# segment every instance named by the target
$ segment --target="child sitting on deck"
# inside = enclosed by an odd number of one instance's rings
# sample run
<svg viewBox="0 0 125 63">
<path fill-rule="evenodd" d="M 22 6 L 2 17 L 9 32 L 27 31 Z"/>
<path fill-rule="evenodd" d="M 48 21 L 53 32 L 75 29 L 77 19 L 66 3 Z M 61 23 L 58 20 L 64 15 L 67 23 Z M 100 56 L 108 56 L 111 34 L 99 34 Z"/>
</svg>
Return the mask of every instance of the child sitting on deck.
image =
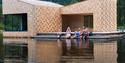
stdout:
<svg viewBox="0 0 125 63">
<path fill-rule="evenodd" d="M 71 38 L 80 38 L 80 32 L 75 31 L 75 33 L 73 37 Z"/>
<path fill-rule="evenodd" d="M 85 32 L 85 28 L 84 25 L 82 29 L 79 28 L 80 36 L 80 38 L 84 38 L 82 37 L 84 36 L 86 31 Z"/>
<path fill-rule="evenodd" d="M 71 30 L 69 26 L 66 31 L 66 38 L 71 38 Z"/>
<path fill-rule="evenodd" d="M 87 39 L 89 37 L 87 36 L 92 36 L 93 35 L 92 31 L 93 32 L 92 28 L 86 28 L 85 31 L 84 39 Z"/>
</svg>

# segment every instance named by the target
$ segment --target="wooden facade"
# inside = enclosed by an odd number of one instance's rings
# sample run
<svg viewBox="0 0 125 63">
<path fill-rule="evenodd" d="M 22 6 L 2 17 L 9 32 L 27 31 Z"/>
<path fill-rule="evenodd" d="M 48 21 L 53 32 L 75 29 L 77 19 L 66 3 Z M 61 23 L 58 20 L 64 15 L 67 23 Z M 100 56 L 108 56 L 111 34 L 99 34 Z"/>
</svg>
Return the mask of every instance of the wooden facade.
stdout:
<svg viewBox="0 0 125 63">
<path fill-rule="evenodd" d="M 70 23 L 66 26 L 70 25 L 72 27 L 73 31 L 77 30 L 78 28 L 84 26 L 84 20 L 84 16 L 91 15 L 93 16 L 92 23 L 93 29 L 96 32 L 107 32 L 116 31 L 117 29 L 117 4 L 116 0 L 88 0 L 84 1 L 74 4 L 66 6 L 63 6 L 58 4 L 57 6 L 55 5 L 49 5 L 45 4 L 43 5 L 35 4 L 31 2 L 24 0 L 3 0 L 3 14 L 14 14 L 23 13 L 27 13 L 28 24 L 28 31 L 22 32 L 15 31 L 13 32 L 4 31 L 3 34 L 4 36 L 21 37 L 30 37 L 34 36 L 38 33 L 47 32 L 62 32 L 64 27 L 66 29 L 64 21 Z M 44 1 L 40 1 L 38 2 L 42 2 Z M 66 16 L 68 15 L 69 17 Z M 67 21 L 70 20 L 72 21 Z M 73 16 L 73 20 L 72 18 Z M 81 24 L 82 22 L 83 24 Z"/>
</svg>

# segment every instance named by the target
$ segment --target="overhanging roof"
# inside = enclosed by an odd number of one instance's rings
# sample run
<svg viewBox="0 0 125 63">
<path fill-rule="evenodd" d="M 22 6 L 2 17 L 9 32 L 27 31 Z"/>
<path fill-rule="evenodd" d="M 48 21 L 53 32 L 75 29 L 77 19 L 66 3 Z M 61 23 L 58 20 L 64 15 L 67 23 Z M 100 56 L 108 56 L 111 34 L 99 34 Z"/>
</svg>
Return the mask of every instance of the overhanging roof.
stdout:
<svg viewBox="0 0 125 63">
<path fill-rule="evenodd" d="M 45 1 L 33 0 L 19 0 L 33 5 L 45 6 L 56 7 L 62 7 L 64 6 L 56 3 Z"/>
</svg>

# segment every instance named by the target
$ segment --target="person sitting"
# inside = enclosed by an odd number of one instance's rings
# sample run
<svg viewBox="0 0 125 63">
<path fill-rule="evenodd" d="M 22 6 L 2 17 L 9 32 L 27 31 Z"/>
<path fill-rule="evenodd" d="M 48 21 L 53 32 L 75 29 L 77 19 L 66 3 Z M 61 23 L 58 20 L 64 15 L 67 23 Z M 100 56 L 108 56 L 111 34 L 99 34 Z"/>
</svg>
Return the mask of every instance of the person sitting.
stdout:
<svg viewBox="0 0 125 63">
<path fill-rule="evenodd" d="M 92 32 L 94 31 L 90 28 L 86 28 L 85 30 L 85 34 L 84 39 L 87 39 L 89 37 L 87 36 L 92 36 L 94 34 Z"/>
<path fill-rule="evenodd" d="M 80 38 L 80 32 L 75 31 L 75 33 L 73 37 L 71 38 Z"/>
<path fill-rule="evenodd" d="M 83 25 L 82 32 L 82 36 L 84 36 L 86 31 L 86 29 Z"/>
<path fill-rule="evenodd" d="M 80 39 L 82 37 L 83 31 L 81 28 L 78 28 L 80 35 Z"/>
<path fill-rule="evenodd" d="M 66 31 L 66 38 L 71 38 L 71 30 L 69 26 Z"/>
<path fill-rule="evenodd" d="M 80 38 L 83 38 L 85 34 L 85 28 L 84 25 L 82 29 L 79 28 L 80 36 Z"/>
<path fill-rule="evenodd" d="M 84 39 L 87 39 L 89 35 L 89 28 L 85 28 L 85 32 Z"/>
</svg>

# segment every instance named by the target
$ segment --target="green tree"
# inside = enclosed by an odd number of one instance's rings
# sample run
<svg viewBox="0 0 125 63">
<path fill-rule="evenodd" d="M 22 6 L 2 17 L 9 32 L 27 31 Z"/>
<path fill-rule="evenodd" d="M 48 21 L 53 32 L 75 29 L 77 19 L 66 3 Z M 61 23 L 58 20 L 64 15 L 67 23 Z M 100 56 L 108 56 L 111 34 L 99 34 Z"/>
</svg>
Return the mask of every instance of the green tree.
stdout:
<svg viewBox="0 0 125 63">
<path fill-rule="evenodd" d="M 3 20 L 2 9 L 2 0 L 0 0 L 0 30 L 4 29 L 3 28 Z"/>
<path fill-rule="evenodd" d="M 125 0 L 117 0 L 117 20 L 118 28 L 125 28 L 125 2 L 124 4 Z"/>
<path fill-rule="evenodd" d="M 1 30 L 0 33 L 0 63 L 3 63 L 2 59 L 3 61 L 3 48 L 4 50 L 3 45 L 3 36 Z M 2 0 L 0 0 L 0 30 L 4 29 L 3 28 L 3 24 L 2 21 L 3 20 L 2 15 Z"/>
</svg>

